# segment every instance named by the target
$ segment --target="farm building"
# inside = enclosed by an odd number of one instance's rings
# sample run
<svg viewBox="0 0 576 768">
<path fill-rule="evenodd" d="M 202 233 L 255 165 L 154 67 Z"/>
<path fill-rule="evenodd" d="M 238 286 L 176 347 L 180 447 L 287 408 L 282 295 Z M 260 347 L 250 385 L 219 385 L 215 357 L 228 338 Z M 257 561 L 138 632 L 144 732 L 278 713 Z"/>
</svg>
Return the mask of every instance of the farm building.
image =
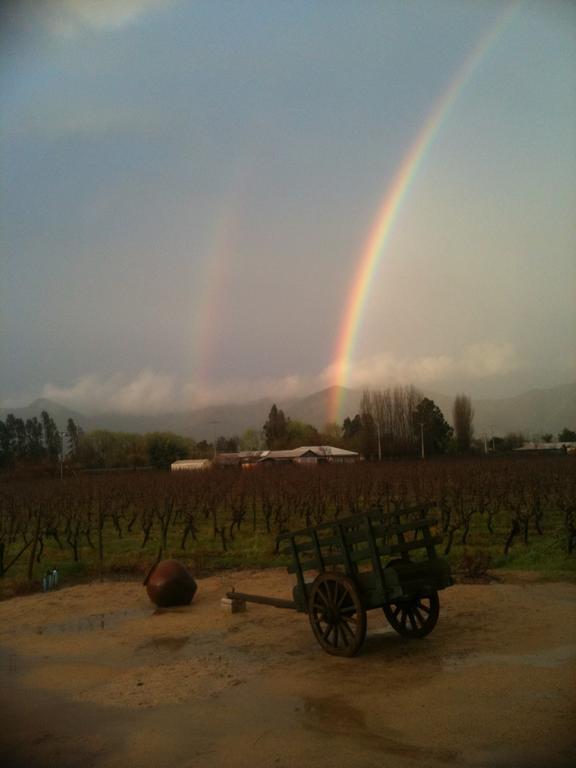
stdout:
<svg viewBox="0 0 576 768">
<path fill-rule="evenodd" d="M 351 463 L 359 461 L 363 458 L 356 452 L 330 446 L 305 446 L 294 449 L 286 450 L 247 451 L 232 453 L 218 453 L 212 462 L 206 459 L 198 460 L 187 459 L 177 461 L 171 464 L 171 470 L 195 470 L 206 469 L 210 467 L 225 468 L 239 467 L 243 469 L 250 469 L 262 464 L 289 463 L 307 465 L 322 463 Z"/>
<path fill-rule="evenodd" d="M 212 462 L 207 459 L 194 460 L 192 459 L 177 460 L 171 464 L 171 471 L 192 470 L 203 470 L 208 469 L 212 466 Z"/>
<path fill-rule="evenodd" d="M 262 452 L 259 463 L 284 463 L 307 464 L 330 463 L 354 463 L 361 459 L 360 455 L 356 452 L 330 446 L 305 446 L 290 450 L 266 451 Z"/>
<path fill-rule="evenodd" d="M 576 454 L 576 442 L 526 442 L 521 447 L 514 449 L 515 452 L 526 453 L 557 454 L 564 454 L 568 453 L 572 454 Z"/>
<path fill-rule="evenodd" d="M 215 457 L 214 464 L 219 467 L 235 467 L 240 466 L 244 468 L 251 467 L 257 464 L 261 457 L 263 451 L 241 451 L 243 452 L 229 453 L 220 453 Z"/>
</svg>

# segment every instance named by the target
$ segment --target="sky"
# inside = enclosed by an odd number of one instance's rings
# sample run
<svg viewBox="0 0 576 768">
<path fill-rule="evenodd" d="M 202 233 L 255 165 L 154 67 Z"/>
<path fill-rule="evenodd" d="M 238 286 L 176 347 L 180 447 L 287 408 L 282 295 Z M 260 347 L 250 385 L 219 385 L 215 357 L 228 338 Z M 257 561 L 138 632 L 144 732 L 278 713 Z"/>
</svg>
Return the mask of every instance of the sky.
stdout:
<svg viewBox="0 0 576 768">
<path fill-rule="evenodd" d="M 357 388 L 405 383 L 448 394 L 463 391 L 475 397 L 499 397 L 576 380 L 576 3 L 552 0 L 510 3 L 496 0 L 22 0 L 3 4 L 0 27 L 0 406 L 15 407 L 43 395 L 79 411 L 164 412 L 214 403 L 305 395 L 336 383 Z M 432 119 L 437 120 L 412 171 L 354 309 L 352 299 L 374 227 L 397 183 L 398 174 Z"/>
</svg>

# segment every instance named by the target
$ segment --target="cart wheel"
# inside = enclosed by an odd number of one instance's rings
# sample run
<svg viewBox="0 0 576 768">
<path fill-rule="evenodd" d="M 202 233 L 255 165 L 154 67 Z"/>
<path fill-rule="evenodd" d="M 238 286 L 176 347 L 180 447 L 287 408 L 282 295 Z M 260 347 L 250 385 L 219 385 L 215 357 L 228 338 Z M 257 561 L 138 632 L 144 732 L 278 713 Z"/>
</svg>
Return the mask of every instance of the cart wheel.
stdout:
<svg viewBox="0 0 576 768">
<path fill-rule="evenodd" d="M 309 620 L 317 641 L 327 653 L 339 656 L 352 657 L 359 651 L 364 641 L 366 633 L 366 613 L 354 582 L 348 577 L 335 572 L 324 572 L 316 577 L 311 588 L 309 602 Z"/>
<path fill-rule="evenodd" d="M 405 637 L 423 638 L 433 630 L 437 622 L 439 614 L 439 600 L 437 592 L 433 592 L 415 598 L 401 599 L 384 605 L 383 610 L 387 619 L 396 632 Z"/>
</svg>

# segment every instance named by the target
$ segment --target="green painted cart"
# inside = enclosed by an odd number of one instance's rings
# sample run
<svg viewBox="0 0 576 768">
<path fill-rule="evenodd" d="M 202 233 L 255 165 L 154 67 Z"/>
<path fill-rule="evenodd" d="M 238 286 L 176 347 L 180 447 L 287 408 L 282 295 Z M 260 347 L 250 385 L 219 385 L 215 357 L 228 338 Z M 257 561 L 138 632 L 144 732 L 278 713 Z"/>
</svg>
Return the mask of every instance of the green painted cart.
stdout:
<svg viewBox="0 0 576 768">
<path fill-rule="evenodd" d="M 379 509 L 372 509 L 364 513 L 281 535 L 278 540 L 292 559 L 287 571 L 296 575 L 297 583 L 293 590 L 293 600 L 287 600 L 232 591 L 227 593 L 227 598 L 241 603 L 253 602 L 307 613 L 316 639 L 326 652 L 340 656 L 355 656 L 362 646 L 366 633 L 368 610 L 381 608 L 392 627 L 403 637 L 422 638 L 430 633 L 436 624 L 439 614 L 438 591 L 453 584 L 448 561 L 436 555 L 436 547 L 442 540 L 436 532 L 438 521 L 429 514 L 434 505 L 426 504 L 386 513 Z"/>
</svg>

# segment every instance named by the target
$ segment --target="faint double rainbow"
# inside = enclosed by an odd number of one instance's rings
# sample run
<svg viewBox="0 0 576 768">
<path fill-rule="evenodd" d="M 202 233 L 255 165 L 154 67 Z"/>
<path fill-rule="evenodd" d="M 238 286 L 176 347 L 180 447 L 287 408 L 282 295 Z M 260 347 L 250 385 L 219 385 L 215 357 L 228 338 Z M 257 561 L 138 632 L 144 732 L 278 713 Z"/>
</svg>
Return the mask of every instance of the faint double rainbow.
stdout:
<svg viewBox="0 0 576 768">
<path fill-rule="evenodd" d="M 192 320 L 190 333 L 193 367 L 189 372 L 190 383 L 200 391 L 209 387 L 214 367 L 219 338 L 223 335 L 222 322 L 222 309 L 230 300 L 229 274 L 238 245 L 238 239 L 244 214 L 242 196 L 248 186 L 249 170 L 245 162 L 239 160 L 232 165 L 217 207 L 213 212 L 211 222 L 207 224 L 208 234 L 205 246 L 199 257 L 198 278 L 194 293 L 191 298 L 192 310 Z"/>
<path fill-rule="evenodd" d="M 432 109 L 420 131 L 402 160 L 381 205 L 368 237 L 357 268 L 341 324 L 332 365 L 334 388 L 328 411 L 328 422 L 334 422 L 340 420 L 343 401 L 343 389 L 348 383 L 352 357 L 371 284 L 384 252 L 398 214 L 421 165 L 451 108 L 481 62 L 506 29 L 522 1 L 516 0 L 505 7 L 496 20 L 481 37 L 472 51 L 467 57 Z"/>
</svg>

